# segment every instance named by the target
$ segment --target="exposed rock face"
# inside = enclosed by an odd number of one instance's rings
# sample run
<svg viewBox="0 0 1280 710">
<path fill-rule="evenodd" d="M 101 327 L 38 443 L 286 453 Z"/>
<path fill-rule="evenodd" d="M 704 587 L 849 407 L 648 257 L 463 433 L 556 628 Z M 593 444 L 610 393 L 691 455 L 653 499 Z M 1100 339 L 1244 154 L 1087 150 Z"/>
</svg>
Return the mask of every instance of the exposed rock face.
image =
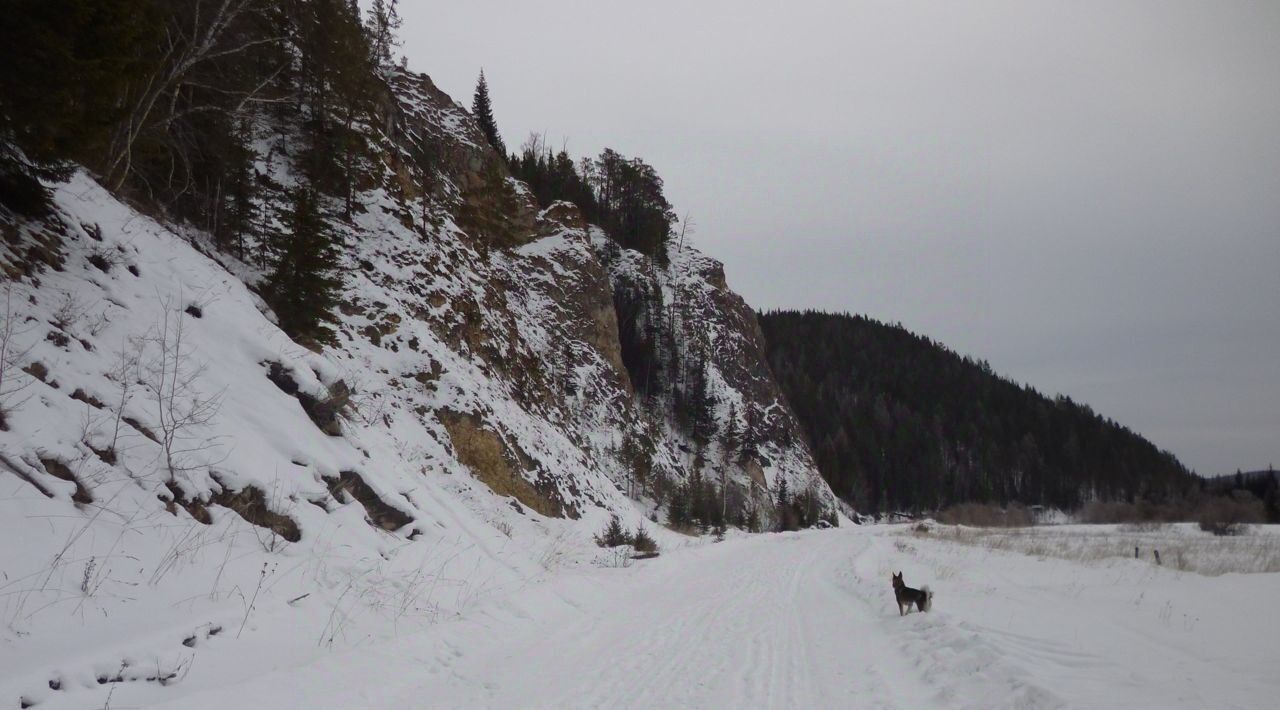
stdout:
<svg viewBox="0 0 1280 710">
<path fill-rule="evenodd" d="M 752 309 L 726 285 L 722 264 L 691 249 L 670 248 L 665 268 L 640 254 L 623 250 L 602 235 L 594 241 L 599 256 L 608 264 L 612 278 L 622 346 L 629 354 L 627 368 L 631 381 L 655 416 L 667 422 L 666 432 L 686 470 L 699 469 L 704 477 L 724 481 L 733 497 L 766 515 L 780 480 L 786 479 L 790 491 L 812 490 L 825 504 L 833 505 L 833 498 L 816 471 L 801 430 L 775 384 L 765 360 L 763 338 Z"/>
</svg>

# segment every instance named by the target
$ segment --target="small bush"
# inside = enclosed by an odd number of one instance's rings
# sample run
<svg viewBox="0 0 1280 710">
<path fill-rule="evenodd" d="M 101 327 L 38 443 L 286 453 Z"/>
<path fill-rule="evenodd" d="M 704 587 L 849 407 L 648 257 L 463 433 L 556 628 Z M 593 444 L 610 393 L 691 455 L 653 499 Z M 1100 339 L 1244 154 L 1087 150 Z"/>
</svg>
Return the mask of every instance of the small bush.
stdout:
<svg viewBox="0 0 1280 710">
<path fill-rule="evenodd" d="M 1246 531 L 1247 525 L 1265 522 L 1265 504 L 1246 490 L 1239 490 L 1219 495 L 1206 495 L 1194 493 L 1186 497 L 1161 503 L 1141 500 L 1132 503 L 1095 501 L 1087 504 L 1079 511 L 1080 522 L 1095 524 L 1120 524 L 1125 532 L 1149 532 L 1159 529 L 1163 524 L 1177 522 L 1197 522 L 1202 530 L 1219 535 L 1238 535 Z"/>
<path fill-rule="evenodd" d="M 1235 490 L 1231 495 L 1210 499 L 1200 506 L 1197 512 L 1197 521 L 1201 530 L 1220 536 L 1242 535 L 1246 532 L 1250 524 L 1264 523 L 1266 519 L 1265 505 L 1251 493 L 1244 490 Z"/>
<path fill-rule="evenodd" d="M 1142 522 L 1125 523 L 1120 525 L 1118 529 L 1123 532 L 1154 532 L 1162 530 L 1167 527 L 1169 523 L 1153 521 L 1140 521 Z"/>
<path fill-rule="evenodd" d="M 658 545 L 656 541 L 647 531 L 643 525 L 636 529 L 632 543 L 634 548 L 637 553 L 656 553 L 658 550 Z"/>
<path fill-rule="evenodd" d="M 964 525 L 974 527 L 1029 527 L 1035 524 L 1031 511 L 1021 505 L 1015 503 L 1004 509 L 990 504 L 965 503 L 952 506 L 938 514 L 938 521 L 950 525 Z"/>
<path fill-rule="evenodd" d="M 595 540 L 598 546 L 603 547 L 618 547 L 624 545 L 632 544 L 633 539 L 624 529 L 618 516 L 613 515 L 608 525 L 602 533 L 596 536 Z"/>
<path fill-rule="evenodd" d="M 1081 522 L 1097 524 L 1153 524 L 1184 521 L 1192 517 L 1191 509 L 1197 505 L 1195 501 L 1187 499 L 1168 503 L 1158 503 L 1142 500 L 1133 503 L 1093 501 L 1085 505 L 1081 510 L 1079 515 Z"/>
<path fill-rule="evenodd" d="M 92 266 L 105 273 L 109 273 L 115 262 L 115 255 L 109 250 L 102 248 L 95 248 L 90 250 L 87 260 Z"/>
</svg>

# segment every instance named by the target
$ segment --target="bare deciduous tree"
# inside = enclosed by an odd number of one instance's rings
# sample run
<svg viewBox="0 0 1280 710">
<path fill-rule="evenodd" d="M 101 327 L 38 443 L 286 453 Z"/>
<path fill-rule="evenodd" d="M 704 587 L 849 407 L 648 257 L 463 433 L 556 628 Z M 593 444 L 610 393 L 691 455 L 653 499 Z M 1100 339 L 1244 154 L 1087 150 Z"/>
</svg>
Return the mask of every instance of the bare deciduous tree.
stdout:
<svg viewBox="0 0 1280 710">
<path fill-rule="evenodd" d="M 4 309 L 0 321 L 0 430 L 7 430 L 6 415 L 20 406 L 25 399 L 22 393 L 31 383 L 32 378 L 21 371 L 19 364 L 30 351 L 31 346 L 21 347 L 17 341 L 26 331 L 18 327 L 12 306 L 13 284 L 7 282 L 4 292 Z"/>
<path fill-rule="evenodd" d="M 208 110 L 226 111 L 222 106 L 197 106 L 178 109 L 179 90 L 184 86 L 201 87 L 190 78 L 193 72 L 206 63 L 243 53 L 262 45 L 280 43 L 281 37 L 254 37 L 247 39 L 232 36 L 230 30 L 241 17 L 255 10 L 261 4 L 259 0 L 185 0 L 186 12 L 173 11 L 166 20 L 160 47 L 160 59 L 149 74 L 130 90 L 124 100 L 128 110 L 112 138 L 104 173 L 111 190 L 119 190 L 131 173 L 134 147 L 141 135 L 151 129 L 168 125 L 185 114 Z M 258 84 L 236 94 L 238 100 L 232 104 L 231 114 L 237 113 L 248 104 L 261 100 L 260 94 L 283 69 L 283 65 Z M 227 89 L 215 88 L 215 93 L 228 94 Z"/>
<path fill-rule="evenodd" d="M 116 359 L 107 377 L 117 384 L 119 396 L 114 417 L 111 443 L 108 450 L 113 457 L 119 453 L 118 444 L 121 431 L 121 425 L 125 410 L 132 397 L 133 388 L 140 379 L 139 370 L 143 344 L 138 338 L 124 344 L 116 353 Z"/>
<path fill-rule="evenodd" d="M 207 368 L 194 360 L 189 344 L 185 340 L 185 323 L 181 309 L 175 309 L 165 300 L 160 322 L 138 343 L 140 382 L 154 406 L 158 439 L 163 451 L 165 469 L 171 482 L 176 482 L 178 474 L 193 469 L 192 459 L 196 454 L 210 452 L 217 448 L 218 438 L 206 436 L 206 429 L 216 417 L 220 409 L 223 393 L 206 394 L 202 391 L 200 381 Z"/>
</svg>

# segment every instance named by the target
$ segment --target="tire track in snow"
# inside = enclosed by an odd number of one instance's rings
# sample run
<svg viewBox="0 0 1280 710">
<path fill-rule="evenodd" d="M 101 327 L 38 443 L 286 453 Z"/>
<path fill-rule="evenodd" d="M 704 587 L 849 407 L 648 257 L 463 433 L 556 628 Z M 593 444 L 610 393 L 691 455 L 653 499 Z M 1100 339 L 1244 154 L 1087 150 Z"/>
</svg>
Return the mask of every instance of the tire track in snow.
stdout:
<svg viewBox="0 0 1280 710">
<path fill-rule="evenodd" d="M 880 614 L 852 593 L 841 574 L 869 544 L 868 536 L 808 533 L 744 539 L 677 553 L 648 566 L 622 571 L 595 605 L 558 628 L 539 630 L 502 644 L 500 653 L 473 652 L 458 659 L 452 675 L 458 695 L 429 693 L 448 706 L 475 705 L 474 688 L 487 683 L 484 706 L 552 707 L 718 707 L 731 705 L 757 707 L 837 707 L 912 708 L 937 704 L 911 657 L 904 655 L 882 628 Z"/>
<path fill-rule="evenodd" d="M 887 539 L 873 530 L 840 530 L 756 536 L 680 550 L 628 569 L 597 569 L 562 574 L 503 598 L 484 601 L 464 617 L 379 647 L 320 658 L 306 667 L 264 675 L 238 687 L 214 690 L 173 703 L 173 708 L 222 708 L 250 698 L 281 698 L 281 703 L 255 707 L 362 708 L 598 708 L 841 707 L 892 710 L 983 707 L 1056 708 L 1061 701 L 1022 680 L 1026 677 L 980 629 L 953 621 L 945 611 L 898 617 L 888 582 L 888 564 L 898 562 Z M 334 677 L 353 678 L 348 684 L 325 681 Z"/>
</svg>

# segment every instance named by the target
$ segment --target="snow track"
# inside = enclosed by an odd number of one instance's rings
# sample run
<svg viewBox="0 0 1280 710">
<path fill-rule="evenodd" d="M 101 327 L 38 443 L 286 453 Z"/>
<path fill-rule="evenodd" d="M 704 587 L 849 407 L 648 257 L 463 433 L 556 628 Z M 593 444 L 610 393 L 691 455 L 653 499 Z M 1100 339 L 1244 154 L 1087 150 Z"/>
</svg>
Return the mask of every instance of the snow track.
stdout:
<svg viewBox="0 0 1280 710">
<path fill-rule="evenodd" d="M 1174 620 L 1170 608 L 1218 627 L 1211 610 L 1277 591 L 1280 574 L 1210 578 L 1149 568 L 1130 560 L 1085 565 L 982 550 L 909 535 L 901 527 L 753 536 L 676 550 L 629 568 L 559 572 L 515 592 L 480 603 L 472 612 L 426 632 L 365 649 L 326 656 L 306 666 L 266 673 L 241 684 L 174 698 L 172 708 L 279 707 L 337 708 L 536 707 L 764 707 L 945 708 L 1266 707 L 1278 688 L 1260 645 L 1275 637 L 1277 622 L 1260 618 L 1227 634 Z M 929 583 L 938 593 L 934 612 L 899 617 L 888 574 L 902 568 L 909 584 Z"/>
</svg>

